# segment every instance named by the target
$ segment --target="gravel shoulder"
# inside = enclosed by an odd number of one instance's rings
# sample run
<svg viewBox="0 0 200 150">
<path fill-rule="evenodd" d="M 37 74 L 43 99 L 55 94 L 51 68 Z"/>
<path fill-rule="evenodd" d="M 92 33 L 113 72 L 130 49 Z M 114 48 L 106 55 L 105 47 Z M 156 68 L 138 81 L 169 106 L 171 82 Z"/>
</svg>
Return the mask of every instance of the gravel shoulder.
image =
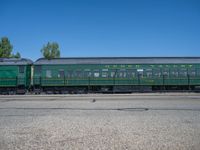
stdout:
<svg viewBox="0 0 200 150">
<path fill-rule="evenodd" d="M 182 93 L 154 94 L 133 94 L 107 95 L 101 94 L 79 95 L 36 95 L 14 96 L 0 96 L 0 149 L 8 150 L 23 149 L 29 149 L 33 150 L 40 149 L 50 150 L 57 149 L 130 149 L 157 149 L 186 150 L 190 149 L 199 150 L 200 144 L 200 95 L 196 93 Z"/>
</svg>

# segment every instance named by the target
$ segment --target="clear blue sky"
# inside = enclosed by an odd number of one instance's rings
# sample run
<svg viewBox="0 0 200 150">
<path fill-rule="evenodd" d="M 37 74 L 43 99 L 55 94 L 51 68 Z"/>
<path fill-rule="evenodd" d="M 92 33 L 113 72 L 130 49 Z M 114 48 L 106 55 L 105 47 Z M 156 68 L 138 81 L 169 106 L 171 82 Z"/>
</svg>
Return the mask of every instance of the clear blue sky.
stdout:
<svg viewBox="0 0 200 150">
<path fill-rule="evenodd" d="M 59 43 L 61 52 L 61 56 L 65 57 L 108 56 L 200 56 L 200 0 L 0 0 L 0 37 L 7 36 L 10 40 L 14 47 L 14 52 L 19 51 L 22 56 L 35 60 L 42 56 L 40 50 L 45 43 L 55 41 Z"/>
</svg>

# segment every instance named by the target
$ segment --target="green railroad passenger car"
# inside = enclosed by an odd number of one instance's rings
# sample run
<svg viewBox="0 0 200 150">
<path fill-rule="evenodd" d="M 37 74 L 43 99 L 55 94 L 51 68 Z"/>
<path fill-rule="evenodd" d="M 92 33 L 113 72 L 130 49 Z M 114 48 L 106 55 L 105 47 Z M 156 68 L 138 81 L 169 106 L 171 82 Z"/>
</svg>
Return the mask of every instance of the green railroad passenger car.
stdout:
<svg viewBox="0 0 200 150">
<path fill-rule="evenodd" d="M 58 93 L 74 93 L 97 92 L 107 92 L 111 93 L 124 92 L 137 92 L 160 91 L 170 91 L 179 90 L 183 91 L 188 90 L 197 90 L 200 86 L 200 57 L 90 57 L 86 58 L 62 58 L 50 59 L 50 60 L 42 58 L 38 59 L 34 64 L 33 86 L 35 91 L 39 92 L 43 91 L 47 93 L 49 92 Z"/>
<path fill-rule="evenodd" d="M 22 58 L 23 59 L 9 58 L 0 58 L 0 94 L 16 94 L 14 93 L 23 94 L 27 91 L 26 90 L 30 88 L 31 76 L 31 68 L 32 62 L 31 60 Z"/>
</svg>

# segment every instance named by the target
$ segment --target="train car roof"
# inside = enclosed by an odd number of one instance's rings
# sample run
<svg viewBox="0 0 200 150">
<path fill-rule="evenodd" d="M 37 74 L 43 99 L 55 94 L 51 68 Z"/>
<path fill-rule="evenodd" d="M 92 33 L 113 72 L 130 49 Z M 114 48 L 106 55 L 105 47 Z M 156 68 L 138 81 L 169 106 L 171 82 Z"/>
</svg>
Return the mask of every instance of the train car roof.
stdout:
<svg viewBox="0 0 200 150">
<path fill-rule="evenodd" d="M 29 59 L 23 58 L 22 58 L 0 58 L 0 65 L 26 65 L 34 63 Z"/>
<path fill-rule="evenodd" d="M 45 65 L 64 64 L 200 64 L 200 57 L 70 57 L 68 58 L 59 58 L 49 59 L 41 58 L 37 60 L 34 64 L 37 65 Z"/>
</svg>

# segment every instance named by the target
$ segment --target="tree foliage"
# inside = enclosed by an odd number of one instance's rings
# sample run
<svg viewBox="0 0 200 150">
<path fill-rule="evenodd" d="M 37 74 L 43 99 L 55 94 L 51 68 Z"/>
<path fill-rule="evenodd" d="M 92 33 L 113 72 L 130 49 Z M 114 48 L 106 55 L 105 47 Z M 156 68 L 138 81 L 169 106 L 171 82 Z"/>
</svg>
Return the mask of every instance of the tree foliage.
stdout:
<svg viewBox="0 0 200 150">
<path fill-rule="evenodd" d="M 10 42 L 8 38 L 6 37 L 2 37 L 0 43 L 0 58 L 20 58 L 21 56 L 19 52 L 15 53 L 17 54 L 12 54 L 13 47 Z"/>
<path fill-rule="evenodd" d="M 10 42 L 8 38 L 6 37 L 2 37 L 0 43 L 0 57 L 8 58 L 12 55 L 11 54 L 13 47 Z"/>
<path fill-rule="evenodd" d="M 12 58 L 21 58 L 21 56 L 19 52 L 15 53 L 17 54 L 12 54 Z"/>
<path fill-rule="evenodd" d="M 60 52 L 58 43 L 54 42 L 50 43 L 49 41 L 46 45 L 45 44 L 41 50 L 42 55 L 43 53 L 43 57 L 47 59 L 58 58 L 60 57 Z"/>
</svg>

